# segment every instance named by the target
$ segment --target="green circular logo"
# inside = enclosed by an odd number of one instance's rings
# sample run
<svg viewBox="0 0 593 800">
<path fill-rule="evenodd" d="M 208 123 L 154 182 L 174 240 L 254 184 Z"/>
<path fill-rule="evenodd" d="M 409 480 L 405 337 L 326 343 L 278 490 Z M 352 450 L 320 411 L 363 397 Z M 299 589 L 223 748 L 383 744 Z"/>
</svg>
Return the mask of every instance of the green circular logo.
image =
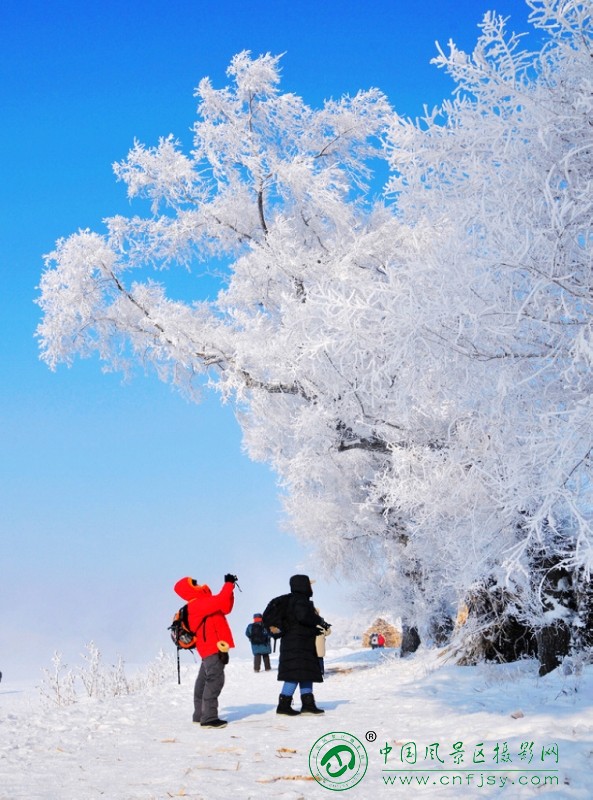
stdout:
<svg viewBox="0 0 593 800">
<path fill-rule="evenodd" d="M 309 759 L 309 767 L 312 775 L 317 782 L 325 788 L 336 791 L 342 791 L 351 788 L 360 782 L 364 776 L 368 765 L 368 759 L 366 751 L 361 741 L 351 734 L 344 732 L 330 732 L 318 739 L 310 750 Z"/>
</svg>

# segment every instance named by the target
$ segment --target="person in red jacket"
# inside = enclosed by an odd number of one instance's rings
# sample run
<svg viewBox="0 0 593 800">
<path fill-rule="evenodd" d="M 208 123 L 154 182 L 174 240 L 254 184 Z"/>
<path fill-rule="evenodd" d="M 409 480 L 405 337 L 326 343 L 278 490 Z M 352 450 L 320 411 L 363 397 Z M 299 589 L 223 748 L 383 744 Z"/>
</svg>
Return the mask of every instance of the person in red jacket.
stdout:
<svg viewBox="0 0 593 800">
<path fill-rule="evenodd" d="M 232 610 L 234 602 L 234 588 L 238 578 L 230 573 L 224 576 L 224 584 L 219 594 L 213 595 L 208 585 L 199 585 L 196 580 L 190 577 L 184 577 L 177 582 L 174 587 L 175 592 L 188 603 L 188 621 L 190 629 L 196 634 L 196 648 L 202 660 L 194 688 L 194 706 L 193 723 L 199 723 L 202 727 L 217 728 L 226 726 L 227 722 L 218 718 L 218 698 L 225 682 L 224 669 L 229 659 L 228 650 L 234 646 L 233 638 L 226 616 Z"/>
</svg>

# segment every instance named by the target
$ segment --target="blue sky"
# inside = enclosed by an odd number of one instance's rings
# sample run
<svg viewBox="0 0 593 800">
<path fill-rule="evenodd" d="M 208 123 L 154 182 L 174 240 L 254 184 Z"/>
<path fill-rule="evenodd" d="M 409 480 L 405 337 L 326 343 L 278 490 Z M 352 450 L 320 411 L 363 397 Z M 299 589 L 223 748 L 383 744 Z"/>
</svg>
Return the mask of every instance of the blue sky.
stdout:
<svg viewBox="0 0 593 800">
<path fill-rule="evenodd" d="M 3 384 L 0 399 L 0 529 L 2 551 L 0 585 L 0 668 L 7 677 L 21 671 L 36 675 L 58 649 L 72 660 L 92 638 L 109 659 L 120 653 L 126 661 L 148 660 L 169 643 L 166 627 L 177 604 L 171 584 L 188 573 L 218 589 L 226 570 L 237 572 L 243 589 L 230 621 L 244 650 L 244 627 L 270 596 L 286 590 L 288 577 L 297 570 L 316 575 L 320 568 L 282 528 L 273 474 L 241 453 L 241 435 L 230 408 L 221 408 L 215 396 L 192 406 L 150 375 L 123 385 L 121 375 L 103 375 L 97 362 L 81 362 L 52 374 L 39 360 L 34 334 L 40 311 L 33 303 L 44 260 L 58 238 L 87 227 L 101 231 L 104 217 L 133 210 L 112 173 L 111 163 L 123 159 L 136 139 L 150 145 L 171 132 L 189 148 L 196 103 L 193 92 L 201 77 L 209 76 L 217 88 L 226 85 L 225 69 L 238 51 L 284 53 L 282 90 L 297 93 L 314 107 L 327 98 L 375 86 L 383 90 L 399 112 L 413 116 L 451 94 L 452 83 L 430 63 L 437 41 L 472 49 L 484 11 L 491 9 L 511 18 L 513 30 L 527 30 L 528 7 L 522 0 L 291 0 L 192 0 L 82 3 L 69 0 L 6 0 L 0 7 L 0 152 L 1 156 L 0 351 Z M 347 584 L 318 579 L 315 596 L 327 617 L 352 613 Z"/>
</svg>

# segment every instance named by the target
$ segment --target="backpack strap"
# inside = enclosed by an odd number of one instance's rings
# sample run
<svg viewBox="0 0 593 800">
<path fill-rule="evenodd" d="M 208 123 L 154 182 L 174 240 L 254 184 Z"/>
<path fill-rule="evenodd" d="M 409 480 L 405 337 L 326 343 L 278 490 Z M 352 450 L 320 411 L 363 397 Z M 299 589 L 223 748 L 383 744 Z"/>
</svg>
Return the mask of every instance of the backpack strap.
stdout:
<svg viewBox="0 0 593 800">
<path fill-rule="evenodd" d="M 206 642 L 206 620 L 213 616 L 213 612 L 212 614 L 208 614 L 203 617 L 197 628 L 195 632 L 196 639 L 201 628 L 202 633 L 203 641 Z"/>
<path fill-rule="evenodd" d="M 206 641 L 206 620 L 216 612 L 211 613 L 204 616 L 198 625 L 195 631 L 192 630 L 189 625 L 189 604 L 199 598 L 193 598 L 186 603 L 180 611 L 181 612 L 182 620 L 189 631 L 197 638 L 199 632 L 201 628 L 204 642 Z"/>
</svg>

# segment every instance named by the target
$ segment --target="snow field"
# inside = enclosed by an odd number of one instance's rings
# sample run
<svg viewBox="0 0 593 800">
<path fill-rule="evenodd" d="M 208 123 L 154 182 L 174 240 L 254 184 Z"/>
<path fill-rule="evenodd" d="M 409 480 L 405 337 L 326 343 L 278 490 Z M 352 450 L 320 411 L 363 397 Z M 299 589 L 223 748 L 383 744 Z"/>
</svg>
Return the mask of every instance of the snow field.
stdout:
<svg viewBox="0 0 593 800">
<path fill-rule="evenodd" d="M 402 660 L 393 652 L 343 650 L 330 652 L 326 661 L 328 679 L 315 691 L 318 704 L 326 709 L 326 715 L 288 718 L 274 714 L 280 685 L 274 672 L 254 674 L 250 659 L 231 659 L 219 711 L 230 724 L 222 730 L 202 729 L 191 722 L 193 681 L 198 667 L 186 658 L 179 687 L 173 671 L 169 682 L 133 694 L 102 700 L 86 698 L 70 706 L 48 708 L 33 687 L 17 691 L 6 676 L 0 688 L 0 800 L 165 800 L 179 796 L 199 800 L 280 798 L 284 800 L 331 798 L 327 789 L 314 783 L 309 767 L 309 753 L 315 741 L 330 731 L 347 731 L 365 744 L 369 765 L 363 780 L 345 793 L 348 798 L 403 796 L 445 798 L 508 797 L 590 798 L 593 793 L 593 665 L 585 666 L 581 675 L 564 675 L 560 669 L 540 680 L 535 661 L 464 668 L 444 663 L 437 652 L 420 651 L 415 657 Z M 534 767 L 543 746 L 558 745 L 558 764 L 551 757 L 537 768 L 557 769 L 558 786 L 519 786 L 516 773 L 493 772 L 493 760 L 488 756 L 488 768 L 477 767 L 461 785 L 440 785 L 437 779 L 455 774 L 448 755 L 456 741 L 464 742 L 467 767 L 478 742 L 491 754 L 496 744 L 508 743 L 515 769 L 520 767 L 516 755 L 522 742 L 534 742 Z M 385 769 L 400 766 L 399 755 L 403 744 L 416 741 L 420 762 L 427 746 L 438 742 L 446 762 L 440 774 L 430 773 L 429 785 L 401 787 L 385 784 Z M 491 772 L 499 783 L 479 786 Z M 377 737 L 373 743 L 366 736 L 371 730 Z M 392 746 L 386 760 L 381 751 Z"/>
</svg>

